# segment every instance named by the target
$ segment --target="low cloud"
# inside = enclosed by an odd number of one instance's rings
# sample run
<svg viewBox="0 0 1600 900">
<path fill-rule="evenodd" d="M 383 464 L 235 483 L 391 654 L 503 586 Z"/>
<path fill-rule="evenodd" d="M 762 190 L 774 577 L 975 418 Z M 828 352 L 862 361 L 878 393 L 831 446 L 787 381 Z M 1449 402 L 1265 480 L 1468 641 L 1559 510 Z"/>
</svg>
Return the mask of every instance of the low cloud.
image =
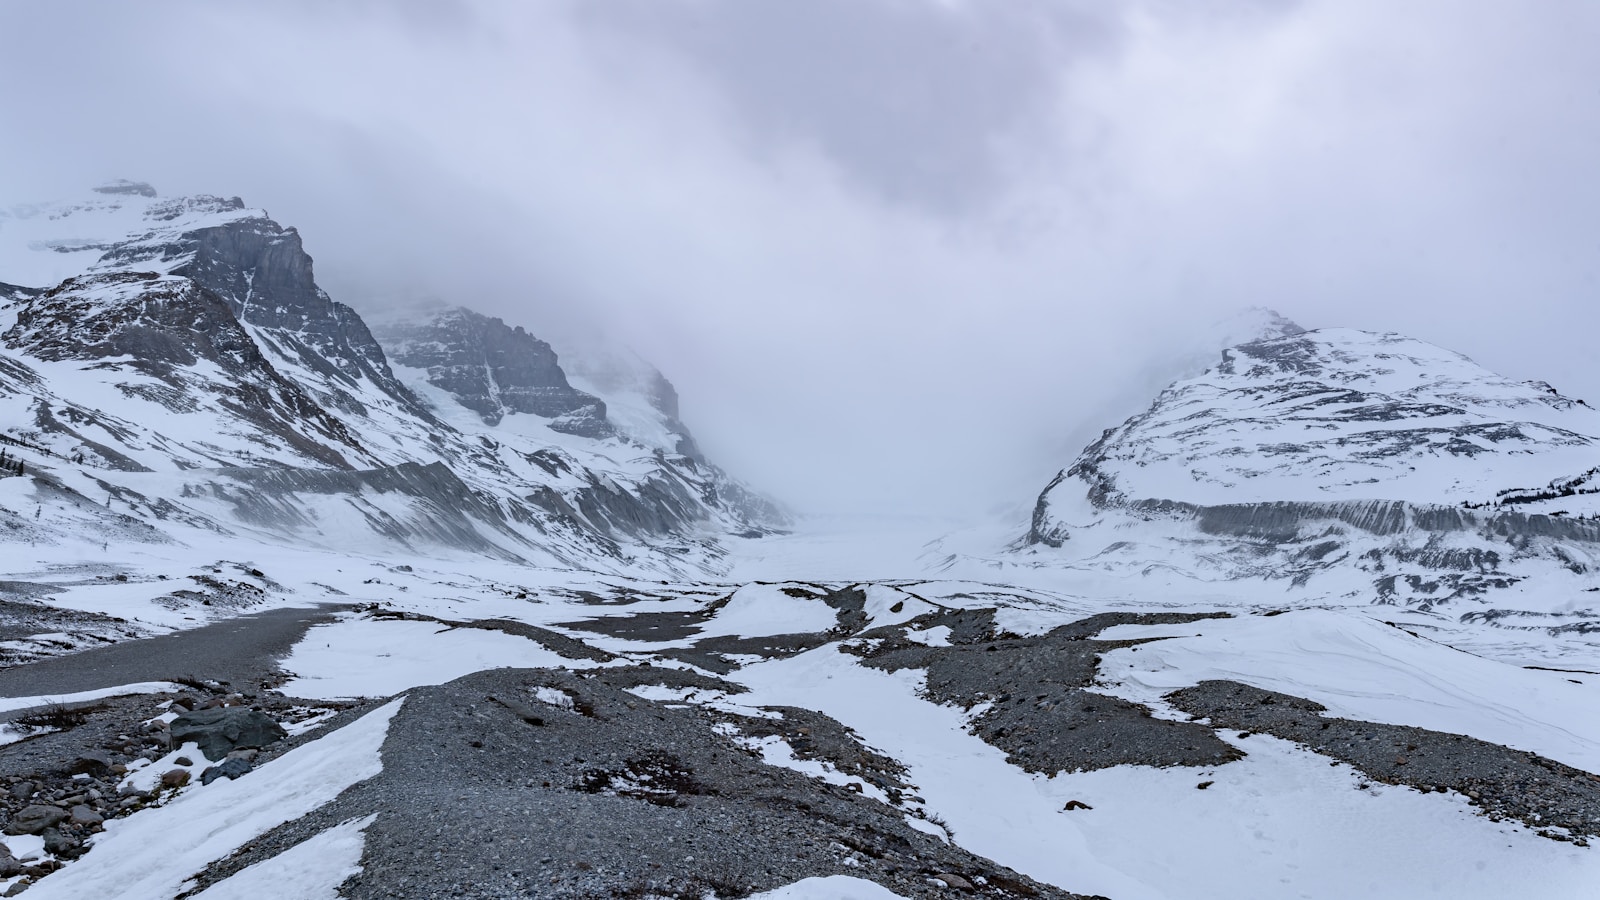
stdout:
<svg viewBox="0 0 1600 900">
<path fill-rule="evenodd" d="M 554 336 L 597 326 L 635 347 L 679 384 L 686 418 L 711 454 L 754 483 L 806 508 L 963 513 L 1030 497 L 1090 436 L 1135 411 L 1200 327 L 1245 306 L 1270 305 L 1304 324 L 1398 330 L 1460 350 L 1511 376 L 1548 379 L 1572 394 L 1600 398 L 1600 375 L 1589 362 L 1600 254 L 1600 184 L 1588 173 L 1600 127 L 1600 63 L 1585 42 L 1600 14 L 1580 1 L 1524 9 L 1495 4 L 1316 2 L 970 4 L 885 0 L 780 4 L 690 0 L 671 3 L 13 4 L 0 9 L 0 30 L 14 38 L 0 64 L 0 116 L 0 204 L 72 196 L 103 177 L 147 178 L 165 193 L 237 193 L 302 231 L 324 287 L 360 308 L 441 296 Z"/>
</svg>

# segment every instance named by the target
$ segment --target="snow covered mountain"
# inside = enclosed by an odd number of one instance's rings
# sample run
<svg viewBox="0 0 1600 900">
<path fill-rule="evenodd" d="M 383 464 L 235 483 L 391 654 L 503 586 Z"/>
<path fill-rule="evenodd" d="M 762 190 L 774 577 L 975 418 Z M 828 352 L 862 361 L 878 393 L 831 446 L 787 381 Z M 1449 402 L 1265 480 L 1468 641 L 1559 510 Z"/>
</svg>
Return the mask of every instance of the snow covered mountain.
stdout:
<svg viewBox="0 0 1600 900">
<path fill-rule="evenodd" d="M 1600 562 L 1600 526 L 1593 482 L 1600 459 L 1600 412 L 1542 382 L 1517 382 L 1486 370 L 1463 356 L 1401 335 L 1326 328 L 1227 348 L 1216 366 L 1164 389 L 1147 410 L 1108 430 L 1050 482 L 1038 498 L 1024 552 L 1040 559 L 1107 571 L 1174 571 L 1202 581 L 1262 580 L 1316 595 L 1431 606 L 1470 597 L 1520 609 L 1456 610 L 1457 614 L 1512 618 L 1557 616 L 1551 626 L 1587 627 L 1594 614 L 1571 602 L 1576 592 L 1592 589 Z M 1518 586 L 1537 576 L 1558 589 L 1530 601 Z"/>
<path fill-rule="evenodd" d="M 522 329 L 457 308 L 418 322 L 387 322 L 388 354 L 357 313 L 320 290 L 298 233 L 238 200 L 207 196 L 162 199 L 149 185 L 116 181 L 81 202 L 12 208 L 0 218 L 0 431 L 31 465 L 27 488 L 5 485 L 10 539 L 99 542 L 132 529 L 147 539 L 180 539 L 176 528 L 253 533 L 351 550 L 436 548 L 563 565 L 624 564 L 639 560 L 673 569 L 715 566 L 719 533 L 760 533 L 782 522 L 780 511 L 700 458 L 674 410 L 641 432 L 609 422 L 605 400 L 570 387 L 553 350 Z M 665 421 L 682 436 L 665 446 Z"/>
</svg>

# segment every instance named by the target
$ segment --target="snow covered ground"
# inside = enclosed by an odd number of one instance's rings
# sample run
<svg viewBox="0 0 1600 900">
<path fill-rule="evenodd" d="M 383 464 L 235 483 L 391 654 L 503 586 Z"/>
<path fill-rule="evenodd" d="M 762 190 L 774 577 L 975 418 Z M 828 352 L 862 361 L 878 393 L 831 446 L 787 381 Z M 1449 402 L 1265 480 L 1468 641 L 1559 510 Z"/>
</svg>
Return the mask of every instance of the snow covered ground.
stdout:
<svg viewBox="0 0 1600 900">
<path fill-rule="evenodd" d="M 188 628 L 244 611 L 331 601 L 456 622 L 500 618 L 555 630 L 635 660 L 683 666 L 659 654 L 706 637 L 824 631 L 836 624 L 835 610 L 781 582 L 806 572 L 805 585 L 841 587 L 866 574 L 866 612 L 873 625 L 894 624 L 935 609 L 997 607 L 1001 628 L 1032 635 L 1104 611 L 1233 611 L 1237 616 L 1178 625 L 1119 625 L 1104 631 L 1102 639 L 1162 638 L 1103 656 L 1099 689 L 1174 716 L 1161 695 L 1206 679 L 1228 679 L 1315 700 L 1339 716 L 1460 733 L 1600 772 L 1600 641 L 1459 624 L 1424 632 L 1406 628 L 1406 610 L 1360 604 L 1297 604 L 1258 587 L 1231 594 L 1219 586 L 1040 571 L 1028 587 L 985 579 L 982 568 L 930 574 L 911 526 L 873 540 L 868 527 L 736 542 L 727 583 L 664 583 L 651 572 L 628 576 L 532 568 L 494 560 L 366 557 L 192 535 L 191 546 L 41 548 L 39 557 L 9 564 L 3 578 L 41 585 L 50 607 L 114 615 L 148 634 Z M 918 828 L 937 821 L 960 846 L 1061 888 L 1116 898 L 1593 897 L 1600 880 L 1598 851 L 1548 839 L 1513 821 L 1490 822 L 1459 796 L 1373 783 L 1349 767 L 1275 737 L 1252 736 L 1243 760 L 1205 769 L 1132 766 L 1048 776 L 1024 772 L 967 729 L 971 714 L 923 698 L 920 672 L 869 669 L 832 642 L 789 658 L 754 661 L 725 676 L 751 693 L 713 698 L 724 709 L 787 705 L 819 710 L 855 730 L 866 744 L 904 764 L 921 800 Z M 206 786 L 169 805 L 116 820 L 84 858 L 40 882 L 29 895 L 171 898 L 198 870 L 277 822 L 302 814 L 372 772 L 391 705 L 277 760 L 248 778 Z M 288 693 L 311 698 L 386 697 L 486 668 L 596 665 L 564 658 L 527 637 L 421 619 L 378 618 L 353 610 L 334 623 L 312 627 L 284 661 Z M 326 897 L 359 863 L 364 821 L 354 821 L 210 887 L 201 898 L 249 896 L 268 883 L 284 897 Z M 577 630 L 566 622 L 639 614 L 706 611 L 692 636 L 654 642 Z M 174 588 L 197 574 L 252 582 L 261 592 L 246 608 L 170 602 Z M 870 881 L 814 878 L 763 896 L 779 900 L 895 897 Z M 768 759 L 842 784 L 840 773 L 800 761 L 776 744 L 758 749 Z M 1528 656 L 1565 661 L 1566 672 L 1524 668 Z M 936 646 L 948 639 L 948 629 L 929 629 L 915 638 Z M 1467 652 L 1494 643 L 1506 653 Z"/>
</svg>

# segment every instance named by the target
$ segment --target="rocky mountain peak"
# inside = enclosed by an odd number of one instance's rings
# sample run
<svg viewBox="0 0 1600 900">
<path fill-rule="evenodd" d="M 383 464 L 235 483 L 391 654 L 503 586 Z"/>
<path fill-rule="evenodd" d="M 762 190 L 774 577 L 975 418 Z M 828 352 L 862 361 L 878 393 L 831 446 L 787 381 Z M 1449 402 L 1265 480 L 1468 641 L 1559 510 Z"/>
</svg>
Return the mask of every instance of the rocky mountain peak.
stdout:
<svg viewBox="0 0 1600 900">
<path fill-rule="evenodd" d="M 1096 485 L 1099 497 L 1147 498 L 1208 504 L 1279 500 L 1319 500 L 1380 497 L 1435 502 L 1475 500 L 1511 484 L 1539 483 L 1587 469 L 1600 443 L 1600 415 L 1574 400 L 1488 371 L 1461 355 L 1406 336 L 1345 329 L 1322 329 L 1239 345 L 1225 351 L 1220 365 L 1164 389 L 1149 409 L 1106 433 L 1068 471 Z"/>
<path fill-rule="evenodd" d="M 418 322 L 392 318 L 379 325 L 377 334 L 397 365 L 426 371 L 426 381 L 480 416 L 487 425 L 498 425 L 507 415 L 528 414 L 551 420 L 548 425 L 555 430 L 587 437 L 604 437 L 613 433 L 603 400 L 571 387 L 552 346 L 521 328 L 459 306 L 435 310 Z"/>
<path fill-rule="evenodd" d="M 301 459 L 339 468 L 351 467 L 344 454 L 361 449 L 346 427 L 323 409 L 302 387 L 280 375 L 221 298 L 189 277 L 153 273 L 101 272 L 72 278 L 46 292 L 23 298 L 15 305 L 15 323 L 0 336 L 3 346 L 42 361 L 87 361 L 126 402 L 150 402 L 179 417 L 208 412 L 233 421 L 231 426 L 214 419 L 201 426 L 214 445 L 219 432 L 235 432 L 257 443 L 273 442 L 288 448 Z M 48 430 L 70 432 L 73 427 L 54 418 L 46 404 L 36 411 L 36 423 Z M 264 457 L 249 452 L 221 460 L 235 464 Z M 73 433 L 85 443 L 92 439 Z"/>
</svg>

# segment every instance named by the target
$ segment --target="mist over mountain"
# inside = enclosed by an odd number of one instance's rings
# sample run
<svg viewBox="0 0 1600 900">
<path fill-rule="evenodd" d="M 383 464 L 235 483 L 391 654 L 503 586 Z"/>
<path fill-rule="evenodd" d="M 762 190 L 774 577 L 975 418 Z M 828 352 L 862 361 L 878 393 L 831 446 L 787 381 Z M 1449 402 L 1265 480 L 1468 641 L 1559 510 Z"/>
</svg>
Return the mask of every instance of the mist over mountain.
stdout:
<svg viewBox="0 0 1600 900">
<path fill-rule="evenodd" d="M 481 898 L 712 900 L 1228 900 L 1283 897 L 1592 900 L 1600 872 L 1600 443 L 1594 144 L 1600 133 L 1600 10 L 1566 0 L 1531 8 L 1348 0 L 990 4 L 896 0 L 214 4 L 0 4 L 0 383 L 0 895 L 131 900 Z"/>
</svg>

